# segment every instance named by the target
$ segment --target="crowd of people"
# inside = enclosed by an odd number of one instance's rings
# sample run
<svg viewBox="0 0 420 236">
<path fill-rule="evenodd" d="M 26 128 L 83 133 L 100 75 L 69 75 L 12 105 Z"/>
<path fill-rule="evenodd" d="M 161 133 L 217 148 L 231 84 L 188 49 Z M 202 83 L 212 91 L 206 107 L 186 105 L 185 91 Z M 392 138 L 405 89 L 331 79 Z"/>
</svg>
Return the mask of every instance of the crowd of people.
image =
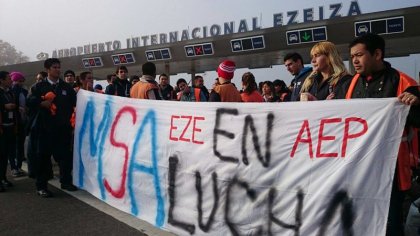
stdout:
<svg viewBox="0 0 420 236">
<path fill-rule="evenodd" d="M 304 67 L 302 56 L 297 53 L 289 53 L 284 58 L 284 65 L 294 78 L 289 86 L 282 80 L 267 81 L 257 84 L 253 74 L 249 72 L 242 74 L 242 86 L 239 90 L 232 82 L 236 65 L 232 60 L 222 61 L 217 69 L 218 76 L 210 90 L 204 86 L 204 78 L 199 75 L 195 76 L 191 85 L 183 78 L 177 80 L 175 88 L 170 85 L 168 75 L 160 74 L 156 82 L 157 73 L 155 63 L 147 62 L 142 65 L 142 76 L 129 76 L 126 66 L 118 66 L 115 73 L 107 76 L 108 84 L 103 91 L 102 85 L 93 86 L 93 77 L 91 72 L 82 72 L 78 76 L 71 70 L 64 71 L 64 79 L 60 79 L 61 71 L 60 61 L 55 58 L 47 59 L 44 64 L 46 72 L 39 73 L 36 78 L 37 82 L 27 91 L 23 85 L 25 78 L 23 73 L 0 71 L 0 193 L 11 187 L 13 183 L 7 179 L 6 172 L 9 163 L 12 176 L 16 177 L 26 174 L 21 168 L 23 159 L 28 158 L 28 176 L 35 178 L 36 191 L 39 196 L 47 198 L 53 195 L 48 189 L 48 180 L 53 177 L 51 157 L 59 164 L 61 188 L 70 191 L 76 191 L 77 187 L 72 184 L 72 138 L 74 114 L 77 92 L 82 89 L 105 94 L 140 99 L 167 100 L 190 102 L 289 102 L 340 99 L 397 97 L 399 101 L 409 106 L 410 109 L 399 152 L 392 191 L 387 231 L 389 235 L 403 235 L 403 224 L 404 216 L 403 203 L 407 196 L 415 198 L 411 193 L 413 173 L 413 168 L 417 168 L 418 158 L 418 147 L 417 130 L 420 126 L 420 92 L 416 81 L 405 74 L 393 68 L 385 59 L 385 42 L 382 37 L 372 34 L 367 34 L 354 39 L 349 45 L 351 60 L 356 73 L 352 76 L 344 65 L 343 61 L 335 45 L 327 41 L 316 43 L 310 51 L 312 67 Z M 25 158 L 24 145 L 26 135 L 29 137 L 27 153 Z"/>
</svg>

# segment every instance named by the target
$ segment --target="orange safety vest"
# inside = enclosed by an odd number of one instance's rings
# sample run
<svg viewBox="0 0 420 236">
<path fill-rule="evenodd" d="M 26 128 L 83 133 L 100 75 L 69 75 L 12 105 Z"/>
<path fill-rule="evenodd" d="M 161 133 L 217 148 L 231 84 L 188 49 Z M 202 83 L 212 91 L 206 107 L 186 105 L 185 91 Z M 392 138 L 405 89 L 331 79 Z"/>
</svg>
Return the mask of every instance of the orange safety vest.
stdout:
<svg viewBox="0 0 420 236">
<path fill-rule="evenodd" d="M 200 102 L 201 100 L 200 96 L 201 90 L 200 88 L 193 88 L 194 96 L 195 99 L 194 102 Z M 183 92 L 179 92 L 177 95 L 177 100 L 180 101 L 182 96 Z M 190 89 L 191 91 L 191 88 Z"/>
<path fill-rule="evenodd" d="M 158 89 L 157 85 L 156 84 L 142 81 L 139 81 L 131 88 L 130 93 L 130 97 L 132 98 L 145 99 L 149 99 L 147 92 L 149 91 L 153 89 Z"/>
<path fill-rule="evenodd" d="M 399 149 L 397 160 L 396 176 L 398 181 L 398 186 L 400 190 L 407 190 L 411 188 L 412 174 L 412 168 L 418 166 L 419 156 L 418 149 L 418 136 L 417 129 L 410 127 L 406 127 L 404 130 Z M 413 86 L 417 86 L 417 82 L 403 72 L 399 72 L 400 76 L 399 84 L 397 90 L 397 97 L 401 94 L 409 87 Z M 351 99 L 354 89 L 359 78 L 361 74 L 356 74 L 353 78 L 350 85 L 346 95 L 346 99 Z"/>
<path fill-rule="evenodd" d="M 194 92 L 195 100 L 196 102 L 200 102 L 201 99 L 200 98 L 201 89 L 199 88 L 194 88 Z"/>
</svg>

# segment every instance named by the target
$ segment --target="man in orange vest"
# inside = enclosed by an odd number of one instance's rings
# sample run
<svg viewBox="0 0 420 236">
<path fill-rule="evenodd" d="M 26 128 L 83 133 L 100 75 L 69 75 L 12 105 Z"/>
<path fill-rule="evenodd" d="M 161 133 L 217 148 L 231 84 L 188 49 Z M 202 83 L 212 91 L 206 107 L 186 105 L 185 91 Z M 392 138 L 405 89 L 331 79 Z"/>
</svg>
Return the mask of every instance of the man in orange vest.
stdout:
<svg viewBox="0 0 420 236">
<path fill-rule="evenodd" d="M 371 34 L 366 34 L 355 39 L 349 44 L 351 58 L 356 74 L 353 78 L 346 95 L 346 99 L 357 98 L 374 98 L 397 97 L 399 101 L 407 105 L 411 106 L 407 121 L 406 126 L 399 150 L 391 197 L 388 219 L 387 231 L 387 235 L 404 235 L 403 224 L 403 211 L 402 211 L 405 192 L 411 188 L 412 168 L 416 167 L 418 161 L 417 132 L 412 128 L 420 126 L 420 98 L 417 82 L 405 74 L 391 67 L 390 63 L 384 61 L 385 47 L 385 43 L 384 39 L 377 35 Z"/>
<path fill-rule="evenodd" d="M 142 65 L 142 70 L 143 74 L 139 82 L 138 82 L 131 88 L 130 93 L 130 97 L 133 98 L 141 99 L 158 100 L 162 100 L 162 96 L 160 92 L 158 83 L 155 81 L 156 73 L 156 67 L 154 63 L 150 62 L 147 62 Z"/>
</svg>

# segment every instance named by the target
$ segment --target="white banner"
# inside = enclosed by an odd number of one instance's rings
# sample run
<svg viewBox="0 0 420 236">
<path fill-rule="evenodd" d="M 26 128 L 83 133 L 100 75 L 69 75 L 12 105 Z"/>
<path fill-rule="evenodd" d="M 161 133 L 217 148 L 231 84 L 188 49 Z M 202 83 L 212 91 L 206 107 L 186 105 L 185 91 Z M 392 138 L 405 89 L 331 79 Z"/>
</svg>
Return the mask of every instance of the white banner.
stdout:
<svg viewBox="0 0 420 236">
<path fill-rule="evenodd" d="M 198 103 L 138 100 L 98 94 L 80 90 L 78 94 L 74 155 L 74 184 L 113 206 L 149 222 L 157 227 L 182 235 L 385 235 L 390 195 L 399 143 L 409 108 L 397 102 L 396 98 L 283 103 Z"/>
</svg>

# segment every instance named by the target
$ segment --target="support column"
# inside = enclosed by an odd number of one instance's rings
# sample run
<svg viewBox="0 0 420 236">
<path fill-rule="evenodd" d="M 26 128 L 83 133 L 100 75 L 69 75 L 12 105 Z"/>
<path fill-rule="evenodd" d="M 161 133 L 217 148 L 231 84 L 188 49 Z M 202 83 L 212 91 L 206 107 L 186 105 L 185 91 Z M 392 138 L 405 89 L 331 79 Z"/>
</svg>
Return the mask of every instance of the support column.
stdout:
<svg viewBox="0 0 420 236">
<path fill-rule="evenodd" d="M 192 70 L 191 73 L 191 80 L 190 80 L 191 82 L 191 86 L 194 86 L 194 80 L 196 73 L 195 75 L 195 70 Z"/>
<path fill-rule="evenodd" d="M 169 62 L 165 62 L 164 74 L 165 73 L 168 77 L 168 81 L 170 85 L 170 67 Z"/>
</svg>

